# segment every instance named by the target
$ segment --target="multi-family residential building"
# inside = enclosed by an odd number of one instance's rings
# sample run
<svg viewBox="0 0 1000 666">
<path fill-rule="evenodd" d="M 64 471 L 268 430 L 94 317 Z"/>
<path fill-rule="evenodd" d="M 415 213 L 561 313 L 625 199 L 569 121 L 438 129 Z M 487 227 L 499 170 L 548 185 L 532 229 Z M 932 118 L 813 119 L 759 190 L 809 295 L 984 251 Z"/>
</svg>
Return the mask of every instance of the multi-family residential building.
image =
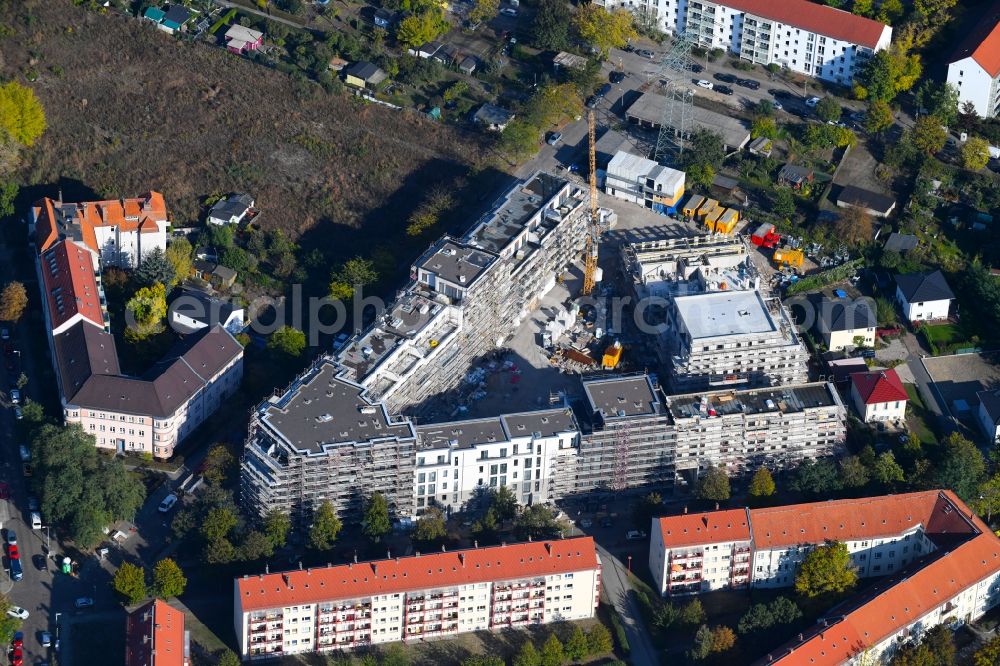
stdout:
<svg viewBox="0 0 1000 666">
<path fill-rule="evenodd" d="M 183 612 L 172 608 L 166 601 L 155 599 L 130 612 L 127 619 L 126 636 L 125 666 L 190 666 L 190 643 L 189 632 L 185 630 L 185 618 Z"/>
<path fill-rule="evenodd" d="M 165 249 L 167 228 L 169 224 L 164 198 L 159 192 L 151 191 L 137 198 L 91 202 L 71 203 L 44 198 L 33 204 L 29 224 L 38 252 L 43 254 L 61 240 L 70 240 L 94 253 L 94 266 L 98 269 L 98 259 L 103 266 L 135 267 L 145 254 L 156 248 Z"/>
<path fill-rule="evenodd" d="M 405 288 L 396 302 L 365 331 L 348 342 L 338 354 L 338 360 L 347 370 L 347 377 L 368 389 L 371 399 L 383 401 L 391 411 L 418 412 L 427 399 L 458 386 L 472 361 L 497 349 L 537 305 L 542 297 L 554 286 L 559 275 L 579 257 L 585 239 L 588 192 L 567 180 L 542 172 L 510 189 L 460 240 L 446 237 L 430 247 L 411 268 L 412 283 Z"/>
<path fill-rule="evenodd" d="M 102 265 L 132 266 L 152 247 L 162 247 L 167 220 L 162 196 L 152 192 L 144 198 L 79 204 L 59 204 L 45 198 L 33 208 L 32 229 L 37 249 L 36 266 L 50 351 L 66 423 L 79 423 L 84 431 L 94 436 L 96 446 L 122 453 L 147 453 L 159 458 L 170 458 L 177 444 L 187 437 L 227 399 L 235 393 L 242 378 L 242 347 L 228 331 L 220 326 L 204 326 L 202 330 L 184 338 L 143 377 L 124 375 L 120 368 L 100 277 Z"/>
<path fill-rule="evenodd" d="M 669 33 L 683 33 L 694 38 L 697 44 L 708 49 L 721 48 L 747 61 L 764 65 L 777 64 L 793 71 L 842 84 L 850 84 L 867 61 L 875 52 L 889 48 L 893 28 L 879 22 L 806 0 L 722 0 L 711 2 L 703 0 L 604 0 L 599 3 L 607 7 L 624 7 L 635 13 L 641 21 Z"/>
<path fill-rule="evenodd" d="M 575 462 L 580 434 L 572 410 L 567 407 L 487 418 L 417 426 L 416 468 L 414 472 L 414 494 L 417 512 L 434 505 L 450 511 L 458 510 L 484 490 L 506 487 L 525 505 L 548 502 L 570 494 L 573 489 L 571 469 Z"/>
<path fill-rule="evenodd" d="M 947 76 L 947 83 L 953 86 L 958 92 L 958 104 L 960 109 L 965 103 L 972 103 L 978 115 L 985 118 L 997 117 L 1000 112 L 1000 2 L 996 2 L 984 11 L 977 11 L 977 23 L 964 38 L 949 61 Z"/>
<path fill-rule="evenodd" d="M 808 354 L 786 310 L 776 298 L 766 298 L 759 290 L 741 291 L 726 291 L 673 297 L 661 335 L 668 356 L 671 388 L 675 393 L 713 388 L 767 386 L 803 383 L 807 377 Z"/>
<path fill-rule="evenodd" d="M 660 165 L 655 161 L 619 150 L 610 161 L 607 168 L 604 191 L 609 194 L 623 200 L 638 204 L 663 214 L 676 205 L 684 192 L 685 182 L 685 172 Z"/>
<path fill-rule="evenodd" d="M 592 618 L 599 600 L 601 566 L 592 537 L 579 537 L 561 540 L 531 542 L 461 550 L 237 578 L 234 587 L 234 622 L 240 656 L 247 660 L 271 659 L 292 654 L 349 650 L 396 641 L 414 642 L 478 631 L 489 631 Z"/>
<path fill-rule="evenodd" d="M 325 501 L 330 501 L 343 517 L 360 515 L 363 498 L 373 493 L 380 492 L 398 514 L 408 516 L 414 513 L 413 490 L 416 436 L 411 423 L 390 416 L 384 404 L 372 402 L 364 388 L 341 376 L 343 369 L 328 358 L 321 357 L 285 390 L 262 402 L 252 414 L 242 462 L 241 499 L 248 509 L 262 517 L 272 508 L 290 514 L 296 527 L 310 525 L 313 510 Z"/>
<path fill-rule="evenodd" d="M 956 624 L 976 620 L 1000 601 L 1000 540 L 951 491 L 927 491 L 906 494 L 821 502 L 762 509 L 729 510 L 654 519 L 650 547 L 650 566 L 660 594 L 673 595 L 742 587 L 784 588 L 792 586 L 802 561 L 812 549 L 829 542 L 844 542 L 860 577 L 886 577 L 885 582 L 867 588 L 794 640 L 758 662 L 762 664 L 856 664 L 881 663 L 905 640 L 918 640 L 925 630 L 942 623 Z"/>
</svg>

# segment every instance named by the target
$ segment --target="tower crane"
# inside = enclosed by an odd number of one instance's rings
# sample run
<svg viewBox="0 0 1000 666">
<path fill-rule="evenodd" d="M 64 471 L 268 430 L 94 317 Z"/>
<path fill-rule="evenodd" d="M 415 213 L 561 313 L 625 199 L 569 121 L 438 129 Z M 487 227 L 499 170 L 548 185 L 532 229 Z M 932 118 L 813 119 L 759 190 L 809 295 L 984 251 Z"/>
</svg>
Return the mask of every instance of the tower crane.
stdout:
<svg viewBox="0 0 1000 666">
<path fill-rule="evenodd" d="M 592 109 L 588 113 L 589 164 L 590 214 L 587 227 L 584 255 L 584 278 L 581 293 L 588 296 L 595 288 L 597 272 L 599 215 L 597 201 L 596 146 L 595 116 Z"/>
</svg>

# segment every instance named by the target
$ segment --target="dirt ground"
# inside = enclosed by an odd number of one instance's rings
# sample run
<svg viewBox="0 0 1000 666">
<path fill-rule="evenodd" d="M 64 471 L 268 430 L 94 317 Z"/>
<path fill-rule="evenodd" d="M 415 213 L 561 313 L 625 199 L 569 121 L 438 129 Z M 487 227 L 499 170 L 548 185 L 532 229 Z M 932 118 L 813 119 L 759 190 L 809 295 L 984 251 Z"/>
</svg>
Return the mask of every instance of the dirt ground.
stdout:
<svg viewBox="0 0 1000 666">
<path fill-rule="evenodd" d="M 465 175 L 481 154 L 478 135 L 462 133 L 414 114 L 364 104 L 349 95 L 326 95 L 319 88 L 205 44 L 181 42 L 138 20 L 85 11 L 64 0 L 27 0 L 0 5 L 0 23 L 13 29 L 14 35 L 2 39 L 0 74 L 6 78 L 38 78 L 30 84 L 45 106 L 49 128 L 26 157 L 21 173 L 26 184 L 47 186 L 32 189 L 31 196 L 54 194 L 59 181 L 66 196 L 131 196 L 152 188 L 163 192 L 177 225 L 201 219 L 204 196 L 244 190 L 255 195 L 264 227 L 279 227 L 298 240 L 309 231 L 323 231 L 303 242 L 311 247 L 336 244 L 344 252 L 362 253 L 351 245 L 376 239 L 383 242 L 398 234 L 430 185 L 448 184 Z"/>
</svg>

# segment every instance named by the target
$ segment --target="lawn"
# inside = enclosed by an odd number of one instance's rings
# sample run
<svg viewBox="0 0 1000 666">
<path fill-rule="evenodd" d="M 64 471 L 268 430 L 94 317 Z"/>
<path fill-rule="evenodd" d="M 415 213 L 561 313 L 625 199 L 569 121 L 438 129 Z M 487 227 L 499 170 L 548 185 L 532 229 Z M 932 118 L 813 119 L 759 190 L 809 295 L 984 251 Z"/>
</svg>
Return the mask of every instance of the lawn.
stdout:
<svg viewBox="0 0 1000 666">
<path fill-rule="evenodd" d="M 924 326 L 923 329 L 927 337 L 940 347 L 963 339 L 962 335 L 955 324 L 934 324 Z"/>
<path fill-rule="evenodd" d="M 936 438 L 927 421 L 927 412 L 916 386 L 913 384 L 905 384 L 904 387 L 908 396 L 908 406 L 906 412 L 906 419 L 908 428 L 911 434 L 919 440 L 921 444 L 935 444 Z"/>
</svg>

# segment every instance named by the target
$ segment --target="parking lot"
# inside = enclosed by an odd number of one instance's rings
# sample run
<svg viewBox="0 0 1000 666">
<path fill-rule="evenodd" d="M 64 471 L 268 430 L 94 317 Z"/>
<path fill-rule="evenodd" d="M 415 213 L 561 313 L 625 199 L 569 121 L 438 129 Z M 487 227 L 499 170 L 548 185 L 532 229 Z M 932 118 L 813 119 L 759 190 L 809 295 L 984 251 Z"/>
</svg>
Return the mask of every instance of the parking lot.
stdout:
<svg viewBox="0 0 1000 666">
<path fill-rule="evenodd" d="M 1000 387 L 1000 355 L 994 354 L 966 354 L 923 358 L 923 363 L 933 382 L 933 386 L 945 408 L 957 419 L 970 430 L 968 435 L 981 439 L 982 434 L 976 422 L 979 403 L 977 392 Z"/>
</svg>

